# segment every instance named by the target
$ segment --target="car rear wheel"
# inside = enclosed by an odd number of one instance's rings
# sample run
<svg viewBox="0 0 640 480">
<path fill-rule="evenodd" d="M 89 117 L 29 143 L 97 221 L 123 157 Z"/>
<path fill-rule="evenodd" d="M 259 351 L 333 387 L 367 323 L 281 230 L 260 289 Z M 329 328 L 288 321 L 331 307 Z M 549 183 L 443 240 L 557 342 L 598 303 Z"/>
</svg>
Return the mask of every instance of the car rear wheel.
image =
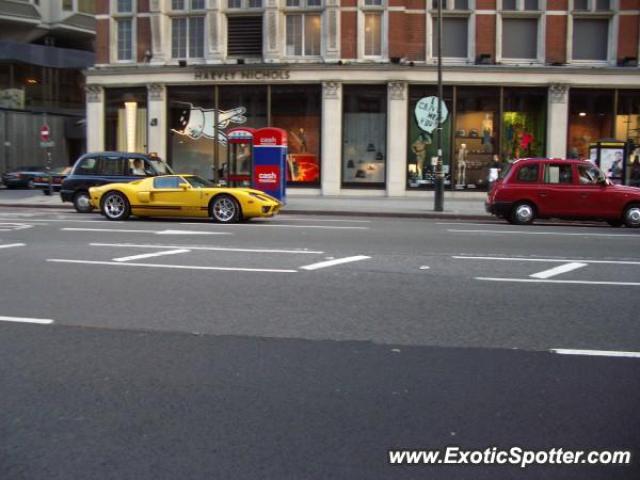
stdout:
<svg viewBox="0 0 640 480">
<path fill-rule="evenodd" d="M 218 195 L 212 200 L 210 208 L 210 214 L 213 221 L 219 223 L 237 223 L 241 217 L 239 204 L 231 195 Z"/>
<path fill-rule="evenodd" d="M 76 210 L 80 213 L 90 213 L 93 209 L 90 203 L 90 198 L 88 192 L 79 192 L 74 195 L 73 200 L 73 204 Z"/>
<path fill-rule="evenodd" d="M 640 204 L 633 204 L 626 208 L 623 218 L 625 225 L 630 228 L 636 228 L 640 227 Z"/>
<path fill-rule="evenodd" d="M 33 179 L 29 179 L 26 185 L 26 188 L 30 190 L 33 190 L 35 187 Z"/>
<path fill-rule="evenodd" d="M 514 224 L 521 225 L 526 225 L 530 224 L 534 221 L 535 217 L 535 207 L 531 204 L 527 202 L 521 202 L 514 205 L 514 206 L 509 217 L 509 221 Z"/>
<path fill-rule="evenodd" d="M 130 215 L 130 205 L 126 197 L 121 192 L 112 191 L 105 194 L 102 203 L 101 209 L 104 216 L 109 220 L 118 221 L 126 220 Z"/>
</svg>

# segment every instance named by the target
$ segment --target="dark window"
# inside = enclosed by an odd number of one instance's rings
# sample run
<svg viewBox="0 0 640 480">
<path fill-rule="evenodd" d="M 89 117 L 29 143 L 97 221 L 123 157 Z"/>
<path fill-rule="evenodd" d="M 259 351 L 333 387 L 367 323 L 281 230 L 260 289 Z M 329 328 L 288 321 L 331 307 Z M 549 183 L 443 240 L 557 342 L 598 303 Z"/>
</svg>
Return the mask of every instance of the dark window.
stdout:
<svg viewBox="0 0 640 480">
<path fill-rule="evenodd" d="M 535 59 L 537 56 L 537 42 L 538 20 L 534 18 L 508 18 L 503 20 L 503 57 L 507 58 L 522 59 Z"/>
<path fill-rule="evenodd" d="M 610 0 L 596 0 L 596 10 L 601 11 L 607 11 L 611 9 L 610 4 Z"/>
<path fill-rule="evenodd" d="M 180 182 L 180 177 L 160 177 L 154 179 L 154 188 L 158 189 L 169 188 L 173 189 L 177 189 Z"/>
<path fill-rule="evenodd" d="M 609 20 L 605 19 L 574 19 L 573 26 L 573 59 L 578 60 L 606 60 L 608 47 Z"/>
<path fill-rule="evenodd" d="M 579 11 L 584 11 L 588 10 L 589 6 L 588 7 L 589 0 L 574 0 L 574 10 Z"/>
<path fill-rule="evenodd" d="M 100 171 L 100 175 L 115 176 L 119 176 L 123 175 L 125 171 L 125 167 L 126 159 L 119 157 L 104 157 L 101 162 Z"/>
<path fill-rule="evenodd" d="M 532 183 L 537 182 L 538 178 L 538 174 L 539 168 L 538 164 L 534 164 L 530 165 L 526 165 L 520 168 L 517 174 L 517 182 L 525 182 Z"/>
<path fill-rule="evenodd" d="M 454 5 L 456 10 L 466 10 L 469 8 L 468 5 L 468 0 L 455 0 Z"/>
<path fill-rule="evenodd" d="M 516 10 L 517 8 L 516 4 L 516 0 L 503 0 L 503 10 Z"/>
<path fill-rule="evenodd" d="M 228 41 L 227 52 L 229 56 L 240 57 L 248 56 L 249 57 L 258 57 L 262 56 L 262 16 L 228 16 Z"/>
<path fill-rule="evenodd" d="M 467 58 L 468 36 L 468 17 L 443 17 L 442 38 L 447 40 L 442 45 L 442 57 L 463 58 Z M 438 41 L 437 40 L 437 17 L 433 17 L 433 57 L 437 56 Z"/>
<path fill-rule="evenodd" d="M 573 183 L 572 176 L 572 164 L 549 164 L 545 166 L 544 183 L 551 184 L 569 184 Z"/>
<path fill-rule="evenodd" d="M 98 175 L 98 158 L 93 157 L 89 157 L 82 160 L 80 164 L 77 167 L 74 173 L 80 175 Z"/>
<path fill-rule="evenodd" d="M 527 10 L 538 10 L 539 8 L 538 4 L 538 0 L 525 0 L 524 5 L 524 9 Z"/>
</svg>

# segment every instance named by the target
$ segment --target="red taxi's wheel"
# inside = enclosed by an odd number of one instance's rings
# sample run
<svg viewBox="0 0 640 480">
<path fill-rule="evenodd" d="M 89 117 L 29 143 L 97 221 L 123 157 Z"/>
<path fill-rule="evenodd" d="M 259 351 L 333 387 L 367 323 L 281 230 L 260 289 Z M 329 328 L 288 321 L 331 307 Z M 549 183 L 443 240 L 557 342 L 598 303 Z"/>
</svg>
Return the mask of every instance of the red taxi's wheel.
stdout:
<svg viewBox="0 0 640 480">
<path fill-rule="evenodd" d="M 121 192 L 112 191 L 104 195 L 101 208 L 103 214 L 107 219 L 116 221 L 121 220 L 126 220 L 130 215 L 130 206 L 126 197 Z"/>
<path fill-rule="evenodd" d="M 240 220 L 241 216 L 240 208 L 238 202 L 230 195 L 223 194 L 215 197 L 210 204 L 210 215 L 213 221 L 219 223 L 236 223 Z"/>
<path fill-rule="evenodd" d="M 527 202 L 518 202 L 513 208 L 509 217 L 509 221 L 514 224 L 521 225 L 526 225 L 530 224 L 534 221 L 536 213 L 533 205 Z"/>
<path fill-rule="evenodd" d="M 636 228 L 640 227 L 640 204 L 632 204 L 626 208 L 625 212 L 623 217 L 625 225 L 630 228 Z"/>
</svg>

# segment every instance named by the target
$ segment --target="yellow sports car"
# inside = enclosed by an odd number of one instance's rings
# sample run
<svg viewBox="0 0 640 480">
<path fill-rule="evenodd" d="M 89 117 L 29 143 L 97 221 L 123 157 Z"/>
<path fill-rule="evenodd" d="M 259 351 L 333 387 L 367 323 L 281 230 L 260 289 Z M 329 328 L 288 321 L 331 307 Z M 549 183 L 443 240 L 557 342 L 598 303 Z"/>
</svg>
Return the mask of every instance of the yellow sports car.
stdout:
<svg viewBox="0 0 640 480">
<path fill-rule="evenodd" d="M 220 223 L 234 223 L 254 217 L 270 217 L 276 214 L 282 205 L 278 200 L 258 190 L 247 188 L 224 188 L 214 186 L 211 182 L 194 175 L 168 175 L 147 178 L 129 183 L 113 183 L 89 189 L 90 202 L 93 208 L 98 208 L 108 220 L 125 220 L 131 215 L 142 217 L 163 216 L 209 217 L 214 221 Z"/>
</svg>

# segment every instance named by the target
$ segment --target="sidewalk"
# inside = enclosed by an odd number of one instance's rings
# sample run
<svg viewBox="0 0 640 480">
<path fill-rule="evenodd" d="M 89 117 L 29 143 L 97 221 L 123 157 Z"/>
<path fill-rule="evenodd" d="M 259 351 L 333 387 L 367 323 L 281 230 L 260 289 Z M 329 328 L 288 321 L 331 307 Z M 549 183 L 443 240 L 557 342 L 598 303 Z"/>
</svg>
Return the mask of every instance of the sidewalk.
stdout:
<svg viewBox="0 0 640 480">
<path fill-rule="evenodd" d="M 445 192 L 443 212 L 435 212 L 433 208 L 434 202 L 433 193 L 420 197 L 401 198 L 395 197 L 324 196 L 295 194 L 288 196 L 287 204 L 281 213 L 291 214 L 340 215 L 421 218 L 472 218 L 485 219 L 490 218 L 484 209 L 484 199 L 487 195 L 482 192 Z M 73 208 L 70 203 L 62 203 L 59 194 L 55 193 L 51 196 L 44 196 L 41 191 L 25 190 L 8 190 L 0 187 L 0 207 L 68 208 Z"/>
</svg>

